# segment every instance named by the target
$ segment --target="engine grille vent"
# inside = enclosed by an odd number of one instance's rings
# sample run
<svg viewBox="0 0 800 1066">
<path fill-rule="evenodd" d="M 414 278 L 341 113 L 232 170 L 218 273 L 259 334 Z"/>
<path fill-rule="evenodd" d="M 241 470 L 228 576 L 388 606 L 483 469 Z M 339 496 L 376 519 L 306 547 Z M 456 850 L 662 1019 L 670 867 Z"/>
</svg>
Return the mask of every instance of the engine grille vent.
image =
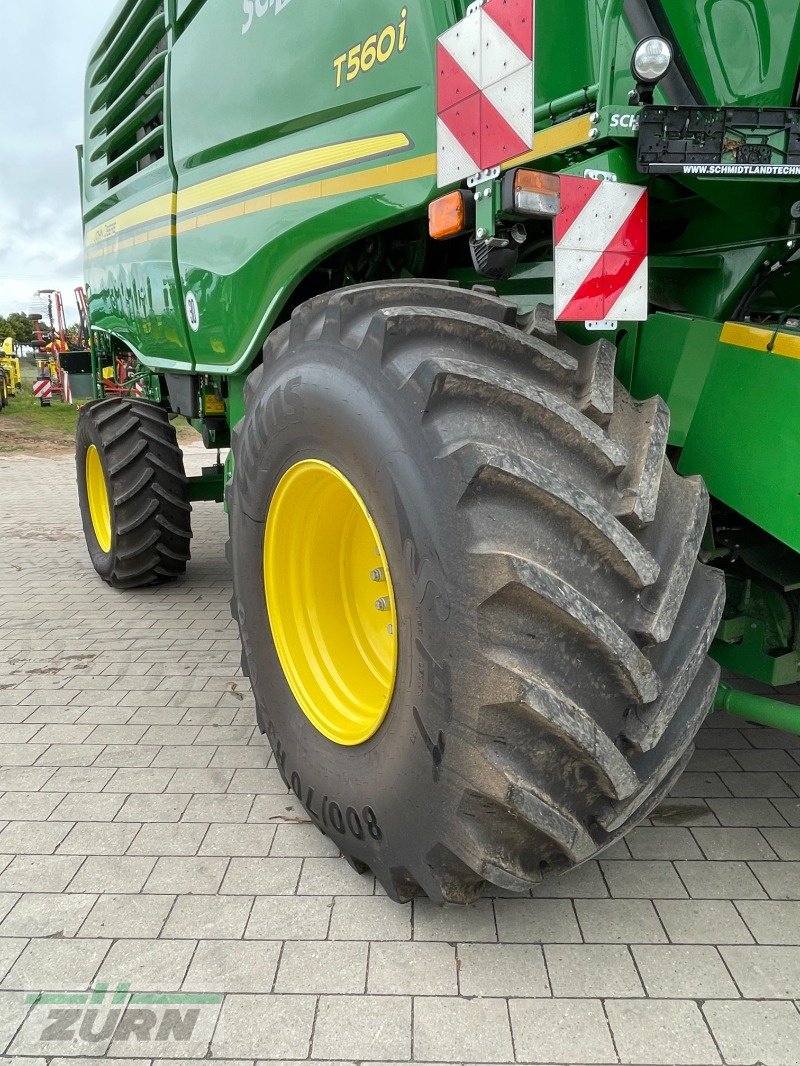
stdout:
<svg viewBox="0 0 800 1066">
<path fill-rule="evenodd" d="M 164 114 L 164 78 L 167 50 L 167 42 L 164 0 L 127 0 L 118 17 L 90 60 L 89 93 L 88 160 L 91 187 L 102 190 L 114 188 L 162 158 L 165 147 Z"/>
</svg>

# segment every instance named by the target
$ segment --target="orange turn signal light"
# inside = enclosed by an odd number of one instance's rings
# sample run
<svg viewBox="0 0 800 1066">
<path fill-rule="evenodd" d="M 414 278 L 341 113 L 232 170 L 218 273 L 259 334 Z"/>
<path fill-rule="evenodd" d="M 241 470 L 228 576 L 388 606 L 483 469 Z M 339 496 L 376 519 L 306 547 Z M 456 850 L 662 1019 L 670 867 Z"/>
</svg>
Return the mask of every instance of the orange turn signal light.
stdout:
<svg viewBox="0 0 800 1066">
<path fill-rule="evenodd" d="M 462 190 L 456 190 L 438 198 L 430 203 L 428 211 L 429 229 L 430 236 L 437 240 L 444 240 L 460 235 L 466 231 L 468 223 L 468 213 L 466 195 Z"/>
<path fill-rule="evenodd" d="M 560 178 L 557 174 L 520 168 L 515 172 L 515 191 L 557 196 L 560 196 Z"/>
</svg>

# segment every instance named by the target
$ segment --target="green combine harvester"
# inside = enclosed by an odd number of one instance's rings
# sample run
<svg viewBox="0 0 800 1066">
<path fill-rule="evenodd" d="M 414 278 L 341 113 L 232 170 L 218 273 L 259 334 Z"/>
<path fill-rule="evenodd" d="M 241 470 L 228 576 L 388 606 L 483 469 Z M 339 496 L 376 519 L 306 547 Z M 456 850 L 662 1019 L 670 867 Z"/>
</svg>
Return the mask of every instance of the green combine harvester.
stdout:
<svg viewBox="0 0 800 1066">
<path fill-rule="evenodd" d="M 658 806 L 688 762 L 696 733 L 712 705 L 800 732 L 800 709 L 719 685 L 720 666 L 776 687 L 800 682 L 800 95 L 800 14 L 795 0 L 535 0 L 362 0 L 124 0 L 89 57 L 81 177 L 96 401 L 82 408 L 77 437 L 78 485 L 88 548 L 98 574 L 122 590 L 178 578 L 189 561 L 193 501 L 226 502 L 233 605 L 259 718 L 287 787 L 360 872 L 371 870 L 392 898 L 471 902 L 489 885 L 516 892 L 595 856 Z M 190 418 L 213 455 L 201 476 L 187 477 L 171 418 Z"/>
</svg>

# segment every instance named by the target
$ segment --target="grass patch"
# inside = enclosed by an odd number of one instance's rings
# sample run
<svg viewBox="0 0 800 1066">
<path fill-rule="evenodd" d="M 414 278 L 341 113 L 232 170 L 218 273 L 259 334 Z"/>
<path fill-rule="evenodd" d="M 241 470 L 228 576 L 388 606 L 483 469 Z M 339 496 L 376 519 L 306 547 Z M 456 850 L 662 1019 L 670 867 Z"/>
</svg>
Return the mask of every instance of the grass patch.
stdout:
<svg viewBox="0 0 800 1066">
<path fill-rule="evenodd" d="M 0 453 L 20 452 L 37 454 L 73 450 L 78 411 L 75 407 L 54 399 L 50 407 L 42 407 L 40 401 L 32 395 L 32 385 L 36 375 L 35 369 L 25 362 L 23 366 L 23 390 L 9 400 L 8 406 L 0 413 Z"/>
<path fill-rule="evenodd" d="M 33 396 L 32 387 L 36 374 L 35 368 L 24 362 L 23 367 L 23 391 L 9 399 L 9 405 L 0 412 L 0 454 L 20 453 L 37 455 L 73 452 L 78 413 L 78 408 L 54 398 L 50 407 L 42 407 L 40 401 Z M 184 446 L 200 439 L 193 427 L 183 417 L 173 419 L 180 445 Z"/>
</svg>

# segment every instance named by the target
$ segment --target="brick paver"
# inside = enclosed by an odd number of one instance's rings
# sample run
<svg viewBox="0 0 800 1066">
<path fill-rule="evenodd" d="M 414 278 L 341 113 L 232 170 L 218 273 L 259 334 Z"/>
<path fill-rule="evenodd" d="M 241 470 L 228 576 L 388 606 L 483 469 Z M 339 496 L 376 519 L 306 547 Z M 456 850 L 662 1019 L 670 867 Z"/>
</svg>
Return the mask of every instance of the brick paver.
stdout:
<svg viewBox="0 0 800 1066">
<path fill-rule="evenodd" d="M 71 459 L 4 458 L 0 518 L 0 1049 L 5 1061 L 43 1066 L 108 1055 L 123 1066 L 163 1066 L 177 1061 L 359 1063 L 713 1064 L 800 1065 L 800 740 L 717 713 L 706 722 L 688 770 L 652 818 L 601 859 L 535 889 L 529 898 L 488 897 L 470 909 L 439 908 L 424 900 L 402 909 L 390 903 L 371 878 L 356 876 L 286 792 L 255 723 L 249 684 L 240 674 L 238 637 L 229 616 L 224 514 L 214 505 L 195 505 L 194 556 L 185 582 L 169 587 L 117 594 L 96 579 L 83 547 Z M 94 987 L 89 1002 L 34 1002 L 34 993 L 71 994 L 74 1001 Z M 205 453 L 190 449 L 188 464 L 198 470 Z"/>
</svg>

